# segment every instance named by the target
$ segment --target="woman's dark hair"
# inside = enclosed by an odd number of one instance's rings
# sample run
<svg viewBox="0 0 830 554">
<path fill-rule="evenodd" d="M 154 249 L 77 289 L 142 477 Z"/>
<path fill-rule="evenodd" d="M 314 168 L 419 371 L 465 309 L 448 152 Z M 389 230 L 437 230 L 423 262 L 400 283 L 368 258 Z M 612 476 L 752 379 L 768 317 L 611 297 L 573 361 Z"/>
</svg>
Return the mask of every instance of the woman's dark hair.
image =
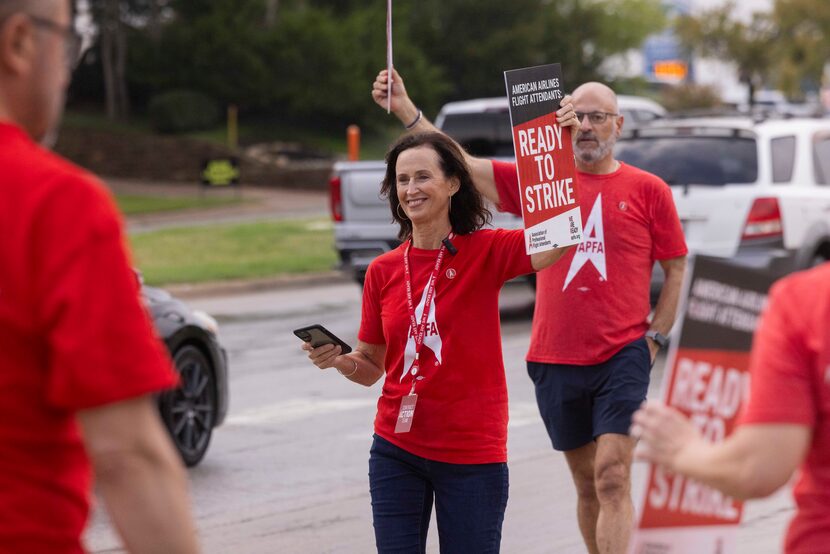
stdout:
<svg viewBox="0 0 830 554">
<path fill-rule="evenodd" d="M 396 166 L 399 155 L 409 149 L 426 146 L 431 148 L 438 154 L 440 167 L 446 178 L 457 178 L 461 187 L 451 198 L 450 211 L 450 221 L 453 231 L 460 235 L 467 234 L 477 230 L 491 221 L 492 215 L 485 205 L 483 198 L 473 184 L 471 173 L 460 147 L 451 139 L 442 133 L 430 132 L 405 135 L 393 143 L 386 155 L 386 171 L 380 193 L 388 198 L 393 219 L 400 227 L 398 238 L 403 241 L 412 234 L 412 222 L 398 213 L 400 205 L 396 189 L 397 185 Z"/>
</svg>

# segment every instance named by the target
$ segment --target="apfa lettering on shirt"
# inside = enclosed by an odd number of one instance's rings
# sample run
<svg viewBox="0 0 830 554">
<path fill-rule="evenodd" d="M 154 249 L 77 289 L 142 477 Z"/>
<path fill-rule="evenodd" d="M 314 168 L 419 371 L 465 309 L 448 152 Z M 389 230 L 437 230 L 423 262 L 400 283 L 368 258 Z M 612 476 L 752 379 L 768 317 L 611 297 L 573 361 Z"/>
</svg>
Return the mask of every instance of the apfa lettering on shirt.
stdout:
<svg viewBox="0 0 830 554">
<path fill-rule="evenodd" d="M 439 334 L 437 325 L 435 321 L 432 321 L 427 323 L 425 330 L 425 336 L 431 336 Z M 414 339 L 416 336 L 416 330 L 410 327 L 409 334 L 409 338 Z"/>
<path fill-rule="evenodd" d="M 437 322 L 436 313 L 436 305 L 437 299 L 433 296 L 433 300 L 430 304 L 424 337 L 423 347 L 432 351 L 438 364 L 442 364 L 442 340 Z M 415 357 L 415 335 L 414 330 L 410 327 L 404 353 L 404 363 L 400 378 L 400 382 L 410 373 Z M 423 315 L 426 303 L 427 289 L 425 288 L 420 301 L 415 310 L 416 317 L 416 321 L 420 321 Z"/>
<path fill-rule="evenodd" d="M 562 289 L 564 291 L 583 267 L 590 262 L 599 274 L 602 280 L 607 280 L 606 253 L 602 213 L 602 193 L 598 194 L 589 216 L 584 226 L 584 241 L 578 245 Z"/>
</svg>

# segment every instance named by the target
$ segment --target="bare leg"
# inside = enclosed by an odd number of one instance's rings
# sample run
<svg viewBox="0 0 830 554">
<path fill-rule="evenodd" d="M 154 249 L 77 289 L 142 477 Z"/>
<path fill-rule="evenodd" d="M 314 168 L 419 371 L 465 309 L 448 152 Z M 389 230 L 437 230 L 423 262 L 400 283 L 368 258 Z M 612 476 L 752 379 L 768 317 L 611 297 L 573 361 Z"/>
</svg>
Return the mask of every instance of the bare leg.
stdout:
<svg viewBox="0 0 830 554">
<path fill-rule="evenodd" d="M 567 461 L 574 481 L 578 497 L 577 512 L 579 527 L 589 554 L 599 554 L 596 532 L 600 507 L 595 486 L 594 467 L 597 445 L 593 441 L 582 447 L 564 452 Z"/>
<path fill-rule="evenodd" d="M 631 484 L 630 473 L 635 441 L 629 436 L 611 433 L 599 436 L 596 443 L 595 470 L 594 477 L 599 508 L 596 531 L 596 540 L 601 554 L 624 554 L 627 550 L 633 524 L 634 507 L 631 497 Z"/>
</svg>

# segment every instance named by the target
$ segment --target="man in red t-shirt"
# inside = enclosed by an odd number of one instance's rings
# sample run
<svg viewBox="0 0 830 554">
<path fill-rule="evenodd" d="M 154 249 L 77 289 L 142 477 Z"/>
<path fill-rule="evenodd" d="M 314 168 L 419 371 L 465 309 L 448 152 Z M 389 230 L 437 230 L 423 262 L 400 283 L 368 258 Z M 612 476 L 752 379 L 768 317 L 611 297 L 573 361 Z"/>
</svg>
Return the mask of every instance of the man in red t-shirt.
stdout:
<svg viewBox="0 0 830 554">
<path fill-rule="evenodd" d="M 70 69 L 78 53 L 78 39 L 72 28 L 72 8 L 67 0 L 0 0 L 0 275 L 0 541 L 0 553 L 83 553 L 81 537 L 88 515 L 93 468 L 99 490 L 129 552 L 191 553 L 198 549 L 186 491 L 186 477 L 180 461 L 160 421 L 152 394 L 175 385 L 178 378 L 139 298 L 139 290 L 126 253 L 119 217 L 104 187 L 90 175 L 34 143 L 49 135 L 58 123 Z"/>
<path fill-rule="evenodd" d="M 635 442 L 628 434 L 632 415 L 646 396 L 651 365 L 674 322 L 688 252 L 670 189 L 660 178 L 615 160 L 612 149 L 624 125 L 613 90 L 600 83 L 587 83 L 575 89 L 571 99 L 581 127 L 573 135 L 585 240 L 559 263 L 539 273 L 531 341 L 527 358 L 528 371 L 535 384 L 538 405 L 555 449 L 565 453 L 578 493 L 577 515 L 588 552 L 625 553 L 633 522 L 633 504 L 630 494 L 630 468 Z M 466 156 L 479 191 L 505 211 L 521 214 L 516 165 Z M 418 131 L 436 130 L 408 97 L 401 77 L 395 74 L 391 109 L 407 129 Z M 650 277 L 656 259 L 665 271 L 665 282 L 651 321 L 649 299 Z M 387 72 L 382 70 L 373 86 L 373 99 L 382 106 L 387 106 Z"/>
<path fill-rule="evenodd" d="M 756 331 L 750 361 L 751 382 L 748 403 L 733 434 L 721 443 L 709 443 L 703 439 L 692 424 L 676 410 L 658 403 L 650 403 L 634 415 L 633 433 L 642 437 L 642 457 L 716 488 L 735 498 L 755 498 L 767 496 L 788 482 L 799 465 L 801 472 L 794 489 L 797 511 L 786 536 L 785 551 L 789 554 L 810 554 L 827 551 L 830 544 L 830 262 L 821 266 L 786 277 L 772 287 L 767 308 Z"/>
</svg>

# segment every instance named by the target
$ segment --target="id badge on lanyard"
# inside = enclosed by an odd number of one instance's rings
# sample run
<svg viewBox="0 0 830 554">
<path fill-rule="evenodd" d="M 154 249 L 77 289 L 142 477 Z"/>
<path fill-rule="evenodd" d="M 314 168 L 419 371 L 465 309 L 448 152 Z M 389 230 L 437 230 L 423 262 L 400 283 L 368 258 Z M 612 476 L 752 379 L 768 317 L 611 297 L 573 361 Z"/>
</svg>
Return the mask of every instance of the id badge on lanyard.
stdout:
<svg viewBox="0 0 830 554">
<path fill-rule="evenodd" d="M 419 372 L 419 354 L 424 341 L 431 305 L 434 299 L 436 281 L 440 271 L 447 248 L 442 244 L 437 256 L 434 269 L 427 283 L 426 296 L 421 322 L 417 322 L 412 292 L 412 285 L 409 260 L 409 250 L 412 244 L 411 239 L 404 253 L 405 277 L 407 300 L 408 304 L 411 328 L 415 329 L 415 358 L 410 372 L 413 377 L 412 387 L 409 394 L 402 398 L 394 433 L 405 433 L 410 431 L 413 423 L 418 395 L 415 394 L 416 378 Z M 450 232 L 449 241 L 453 238 L 454 234 Z"/>
<path fill-rule="evenodd" d="M 414 418 L 415 408 L 417 401 L 417 394 L 411 393 L 410 394 L 402 398 L 396 425 L 394 431 L 396 433 L 405 433 L 410 431 Z"/>
</svg>

